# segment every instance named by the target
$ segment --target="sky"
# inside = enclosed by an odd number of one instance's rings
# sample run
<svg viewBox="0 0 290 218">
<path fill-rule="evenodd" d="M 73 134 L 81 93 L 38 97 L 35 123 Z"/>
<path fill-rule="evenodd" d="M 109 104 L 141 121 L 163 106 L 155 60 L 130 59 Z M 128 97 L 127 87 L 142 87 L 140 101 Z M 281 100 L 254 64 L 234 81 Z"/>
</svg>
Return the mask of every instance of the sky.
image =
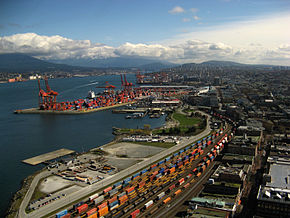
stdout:
<svg viewBox="0 0 290 218">
<path fill-rule="evenodd" d="M 9 53 L 20 52 L 44 59 L 61 59 L 90 58 L 95 59 L 115 57 L 138 57 L 180 63 L 198 63 L 210 60 L 226 60 L 244 63 L 259 64 L 290 65 L 290 0 L 145 0 L 24 0 L 0 0 L 0 53 Z"/>
</svg>

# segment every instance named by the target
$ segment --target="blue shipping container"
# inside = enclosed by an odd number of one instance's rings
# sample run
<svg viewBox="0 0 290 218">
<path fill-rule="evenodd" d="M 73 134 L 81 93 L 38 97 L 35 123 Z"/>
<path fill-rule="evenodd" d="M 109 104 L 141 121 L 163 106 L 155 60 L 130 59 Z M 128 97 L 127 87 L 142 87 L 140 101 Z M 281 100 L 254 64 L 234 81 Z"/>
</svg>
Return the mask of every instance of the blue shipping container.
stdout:
<svg viewBox="0 0 290 218">
<path fill-rule="evenodd" d="M 133 178 L 134 178 L 140 175 L 140 172 L 136 173 L 134 176 L 133 174 Z"/>
<path fill-rule="evenodd" d="M 60 218 L 68 213 L 66 209 L 56 214 L 56 217 L 59 218 Z"/>
<path fill-rule="evenodd" d="M 164 160 L 169 161 L 170 161 L 171 157 L 169 157 Z"/>
<path fill-rule="evenodd" d="M 118 204 L 119 203 L 117 199 L 116 201 L 115 201 L 108 205 L 111 207 L 112 207 Z"/>
<path fill-rule="evenodd" d="M 143 169 L 141 173 L 143 174 L 147 172 L 147 169 L 144 169 L 144 171 Z"/>
<path fill-rule="evenodd" d="M 124 182 L 125 183 L 127 183 L 131 181 L 131 178 L 129 177 L 125 179 Z"/>
</svg>

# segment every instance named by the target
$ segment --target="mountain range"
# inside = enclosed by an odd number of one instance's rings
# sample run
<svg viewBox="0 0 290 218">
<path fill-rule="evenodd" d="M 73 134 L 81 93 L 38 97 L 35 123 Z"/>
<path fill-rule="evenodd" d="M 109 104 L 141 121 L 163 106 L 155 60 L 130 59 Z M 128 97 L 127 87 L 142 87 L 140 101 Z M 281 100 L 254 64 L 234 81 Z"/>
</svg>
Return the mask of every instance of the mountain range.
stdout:
<svg viewBox="0 0 290 218">
<path fill-rule="evenodd" d="M 168 62 L 142 58 L 133 58 L 129 57 L 100 59 L 76 59 L 54 60 L 42 60 L 25 54 L 14 53 L 10 54 L 0 54 L 0 72 L 51 72 L 56 71 L 75 72 L 79 73 L 83 71 L 102 71 L 112 69 L 132 70 L 149 71 L 159 71 L 162 69 L 172 69 L 183 70 L 204 67 L 221 67 L 233 69 L 234 68 L 249 68 L 254 69 L 273 68 L 277 68 L 280 66 L 262 65 L 255 65 L 243 64 L 235 62 L 227 61 L 209 61 L 198 64 L 194 63 L 185 64 L 179 65 Z"/>
<path fill-rule="evenodd" d="M 164 68 L 168 68 L 173 67 L 178 65 L 167 62 L 157 62 L 156 60 L 140 58 L 118 58 L 96 59 L 75 59 L 53 60 L 42 60 L 28 55 L 16 53 L 10 54 L 0 54 L 0 71 L 5 72 L 19 72 L 42 71 L 40 72 L 49 71 L 69 71 L 67 72 L 76 71 L 91 71 L 101 69 L 115 68 L 122 69 L 132 69 L 144 71 L 157 71 Z"/>
</svg>

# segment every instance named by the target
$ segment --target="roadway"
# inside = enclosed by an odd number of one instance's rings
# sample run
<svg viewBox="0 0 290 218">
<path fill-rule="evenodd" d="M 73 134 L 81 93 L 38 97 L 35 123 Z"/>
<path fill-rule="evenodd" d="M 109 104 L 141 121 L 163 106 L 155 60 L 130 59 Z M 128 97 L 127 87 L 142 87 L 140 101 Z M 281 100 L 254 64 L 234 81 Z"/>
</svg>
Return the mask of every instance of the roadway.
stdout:
<svg viewBox="0 0 290 218">
<path fill-rule="evenodd" d="M 168 149 L 130 167 L 121 171 L 114 175 L 110 176 L 99 182 L 85 187 L 80 190 L 75 192 L 49 204 L 42 207 L 28 214 L 25 211 L 25 210 L 40 179 L 45 178 L 45 174 L 39 174 L 33 179 L 32 183 L 21 204 L 18 212 L 17 217 L 23 218 L 30 217 L 42 217 L 61 208 L 68 206 L 73 202 L 80 200 L 96 191 L 101 189 L 114 183 L 136 172 L 169 155 L 204 137 L 210 134 L 211 130 L 209 124 L 209 119 L 210 117 L 206 114 L 200 111 L 202 114 L 207 116 L 207 125 L 205 130 L 197 135 L 189 137 L 188 139 L 184 140 L 179 144 Z M 47 173 L 46 177 L 51 175 Z"/>
</svg>

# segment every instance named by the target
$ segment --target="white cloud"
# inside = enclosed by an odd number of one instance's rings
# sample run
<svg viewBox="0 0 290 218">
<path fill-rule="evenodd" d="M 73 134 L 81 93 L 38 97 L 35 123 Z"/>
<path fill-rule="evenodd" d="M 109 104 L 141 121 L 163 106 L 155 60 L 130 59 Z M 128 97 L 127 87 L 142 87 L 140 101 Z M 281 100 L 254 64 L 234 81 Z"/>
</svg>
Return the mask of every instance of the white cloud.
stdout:
<svg viewBox="0 0 290 218">
<path fill-rule="evenodd" d="M 30 54 L 36 56 L 48 59 L 57 58 L 61 59 L 72 58 L 84 58 L 82 57 L 96 58 L 94 57 L 101 58 L 112 57 L 116 56 L 114 53 L 114 48 L 112 47 L 101 44 L 94 44 L 87 40 L 74 40 L 62 37 L 57 35 L 53 36 L 41 36 L 34 33 L 28 33 L 24 34 L 17 34 L 10 36 L 0 37 L 0 53 L 9 53 L 14 52 Z"/>
<path fill-rule="evenodd" d="M 167 12 L 171 13 L 169 14 L 178 14 L 186 12 L 185 11 L 182 7 L 178 6 L 175 7 Z"/>
<path fill-rule="evenodd" d="M 189 18 L 183 18 L 182 21 L 185 22 L 190 22 L 192 20 Z"/>
<path fill-rule="evenodd" d="M 196 20 L 200 20 L 200 17 L 199 17 L 195 15 L 194 17 L 193 15 L 193 19 Z"/>
<path fill-rule="evenodd" d="M 136 44 L 127 42 L 117 47 L 107 45 L 99 43 L 93 43 L 88 40 L 75 40 L 56 35 L 57 36 L 43 36 L 32 33 L 18 34 L 0 37 L 0 53 L 25 53 L 43 59 L 62 59 L 73 58 L 71 59 L 83 58 L 100 59 L 114 57 L 143 57 L 180 63 L 201 62 L 209 60 L 229 60 L 244 63 L 256 63 L 265 64 L 290 65 L 290 31 L 286 28 L 281 28 L 290 20 L 283 17 L 284 19 L 275 18 L 265 23 L 258 21 L 231 24 L 223 26 L 219 28 L 203 28 L 198 31 L 181 34 L 174 38 L 162 42 L 151 44 L 140 43 Z"/>
</svg>

